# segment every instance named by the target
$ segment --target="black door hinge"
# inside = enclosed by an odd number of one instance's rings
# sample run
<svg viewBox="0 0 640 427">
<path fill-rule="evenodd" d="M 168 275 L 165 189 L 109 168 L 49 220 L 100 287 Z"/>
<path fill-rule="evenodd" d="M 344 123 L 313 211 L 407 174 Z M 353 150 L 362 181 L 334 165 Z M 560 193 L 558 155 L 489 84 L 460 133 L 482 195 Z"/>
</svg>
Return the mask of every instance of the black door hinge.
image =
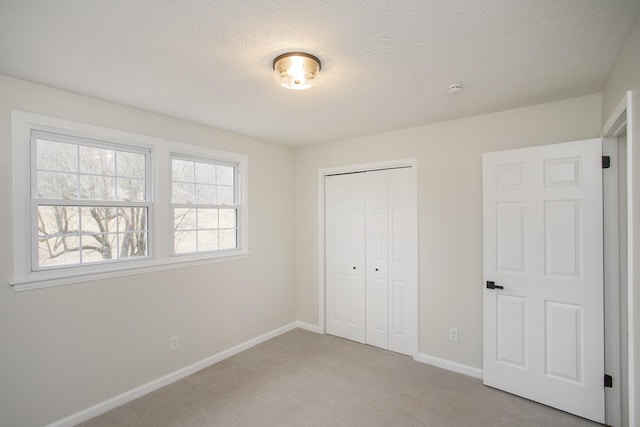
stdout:
<svg viewBox="0 0 640 427">
<path fill-rule="evenodd" d="M 611 164 L 611 160 L 610 156 L 602 156 L 602 168 L 605 169 L 610 168 Z"/>
<path fill-rule="evenodd" d="M 605 373 L 604 380 L 604 387 L 608 388 L 612 388 L 613 386 L 613 380 L 611 375 L 606 375 Z"/>
</svg>

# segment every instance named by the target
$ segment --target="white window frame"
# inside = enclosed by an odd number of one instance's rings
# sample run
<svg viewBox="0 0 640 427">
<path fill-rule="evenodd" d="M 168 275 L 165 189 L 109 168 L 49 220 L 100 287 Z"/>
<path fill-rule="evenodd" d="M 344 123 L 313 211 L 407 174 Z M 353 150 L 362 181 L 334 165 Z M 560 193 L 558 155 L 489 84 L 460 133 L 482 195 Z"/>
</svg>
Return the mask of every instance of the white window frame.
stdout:
<svg viewBox="0 0 640 427">
<path fill-rule="evenodd" d="M 122 207 L 143 207 L 147 209 L 147 255 L 138 257 L 102 261 L 98 264 L 109 264 L 124 263 L 153 258 L 153 235 L 156 230 L 152 230 L 153 218 L 153 202 L 151 170 L 151 152 L 149 148 L 142 149 L 138 146 L 131 146 L 102 141 L 97 141 L 86 138 L 79 138 L 65 134 L 44 132 L 40 129 L 32 129 L 31 133 L 30 195 L 31 205 L 30 209 L 31 229 L 30 235 L 31 243 L 31 268 L 33 272 L 38 271 L 75 268 L 90 265 L 86 263 L 67 265 L 40 266 L 38 252 L 36 248 L 38 240 L 38 222 L 36 216 L 39 206 L 56 205 L 75 206 L 79 207 L 96 206 L 121 208 Z M 116 150 L 145 155 L 145 201 L 133 201 L 107 200 L 42 198 L 33 196 L 37 191 L 37 163 L 35 147 L 37 139 L 50 139 L 58 142 Z"/>
<path fill-rule="evenodd" d="M 242 259 L 249 255 L 248 221 L 248 156 L 220 150 L 96 126 L 12 109 L 12 173 L 13 231 L 13 272 L 10 284 L 15 291 L 27 290 L 113 277 Z M 142 259 L 131 259 L 121 262 L 112 262 L 37 270 L 32 269 L 32 243 L 31 152 L 31 136 L 34 131 L 49 132 L 82 139 L 104 141 L 110 144 L 131 147 L 150 152 L 150 170 L 148 174 L 151 178 L 149 195 L 151 203 L 148 220 L 148 247 L 149 256 Z M 172 256 L 173 228 L 170 200 L 171 186 L 171 154 L 203 158 L 237 165 L 238 216 L 237 221 L 238 233 L 238 249 L 176 256 Z"/>
<path fill-rule="evenodd" d="M 170 154 L 171 168 L 173 168 L 172 161 L 173 159 L 199 163 L 233 167 L 234 169 L 234 199 L 235 203 L 231 205 L 221 204 L 181 204 L 170 201 L 172 226 L 175 222 L 174 213 L 174 209 L 178 208 L 187 209 L 233 209 L 237 212 L 236 219 L 236 248 L 221 249 L 206 251 L 198 251 L 190 253 L 175 253 L 175 229 L 172 230 L 171 239 L 171 255 L 177 257 L 191 256 L 197 254 L 218 253 L 220 254 L 235 251 L 240 244 L 240 240 L 241 230 L 239 226 L 239 220 L 241 217 L 242 205 L 240 200 L 239 181 L 239 166 L 236 162 L 222 161 L 218 158 L 189 156 L 182 153 L 171 152 Z M 171 197 L 173 197 L 173 184 L 171 187 Z"/>
</svg>

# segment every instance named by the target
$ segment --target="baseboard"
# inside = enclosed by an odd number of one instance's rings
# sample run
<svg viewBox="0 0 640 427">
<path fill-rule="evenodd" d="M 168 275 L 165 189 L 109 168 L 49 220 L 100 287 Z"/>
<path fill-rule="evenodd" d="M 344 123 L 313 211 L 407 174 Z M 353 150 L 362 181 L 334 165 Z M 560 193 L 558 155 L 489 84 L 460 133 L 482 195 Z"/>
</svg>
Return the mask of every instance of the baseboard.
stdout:
<svg viewBox="0 0 640 427">
<path fill-rule="evenodd" d="M 202 360 L 133 389 L 83 410 L 69 416 L 63 419 L 50 424 L 46 427 L 71 427 L 90 419 L 135 399 L 181 379 L 241 352 L 270 339 L 290 331 L 298 327 L 304 328 L 297 324 L 301 322 L 292 322 L 292 323 L 271 331 Z"/>
<path fill-rule="evenodd" d="M 324 334 L 324 332 L 319 326 L 306 323 L 305 322 L 297 321 L 296 323 L 296 327 L 301 329 L 320 334 Z"/>
<path fill-rule="evenodd" d="M 435 366 L 444 369 L 476 378 L 481 379 L 483 378 L 483 373 L 482 369 L 477 368 L 440 358 L 421 353 L 419 353 L 416 359 L 417 361 Z"/>
</svg>

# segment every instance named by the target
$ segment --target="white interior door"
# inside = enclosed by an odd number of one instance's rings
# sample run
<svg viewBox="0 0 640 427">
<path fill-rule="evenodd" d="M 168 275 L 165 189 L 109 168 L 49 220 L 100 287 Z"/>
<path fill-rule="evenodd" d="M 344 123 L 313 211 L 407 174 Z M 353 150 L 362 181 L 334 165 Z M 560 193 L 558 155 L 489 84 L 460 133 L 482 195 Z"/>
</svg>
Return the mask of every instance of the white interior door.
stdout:
<svg viewBox="0 0 640 427">
<path fill-rule="evenodd" d="M 492 386 L 598 422 L 604 422 L 603 242 L 601 140 L 597 139 L 483 154 L 484 267 L 484 384 Z"/>
<path fill-rule="evenodd" d="M 365 238 L 364 204 L 365 190 L 364 173 L 354 173 L 341 175 L 325 176 L 325 183 L 326 287 L 326 329 L 327 333 L 362 343 L 365 342 Z"/>
</svg>

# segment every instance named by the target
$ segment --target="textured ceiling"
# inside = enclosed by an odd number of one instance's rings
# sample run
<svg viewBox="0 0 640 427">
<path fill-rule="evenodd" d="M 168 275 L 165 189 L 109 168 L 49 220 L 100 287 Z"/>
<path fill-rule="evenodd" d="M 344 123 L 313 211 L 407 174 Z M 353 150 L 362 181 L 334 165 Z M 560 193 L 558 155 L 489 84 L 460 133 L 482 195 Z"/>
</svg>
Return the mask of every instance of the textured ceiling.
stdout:
<svg viewBox="0 0 640 427">
<path fill-rule="evenodd" d="M 280 143 L 302 145 L 353 137 L 599 92 L 640 6 L 639 0 L 435 0 L 355 1 L 280 0 L 0 0 L 0 73 Z M 307 91 L 288 91 L 273 83 L 272 58 L 291 49 L 307 51 L 321 58 L 323 65 L 318 85 Z M 450 96 L 446 89 L 450 83 L 463 83 L 464 91 Z"/>
</svg>

